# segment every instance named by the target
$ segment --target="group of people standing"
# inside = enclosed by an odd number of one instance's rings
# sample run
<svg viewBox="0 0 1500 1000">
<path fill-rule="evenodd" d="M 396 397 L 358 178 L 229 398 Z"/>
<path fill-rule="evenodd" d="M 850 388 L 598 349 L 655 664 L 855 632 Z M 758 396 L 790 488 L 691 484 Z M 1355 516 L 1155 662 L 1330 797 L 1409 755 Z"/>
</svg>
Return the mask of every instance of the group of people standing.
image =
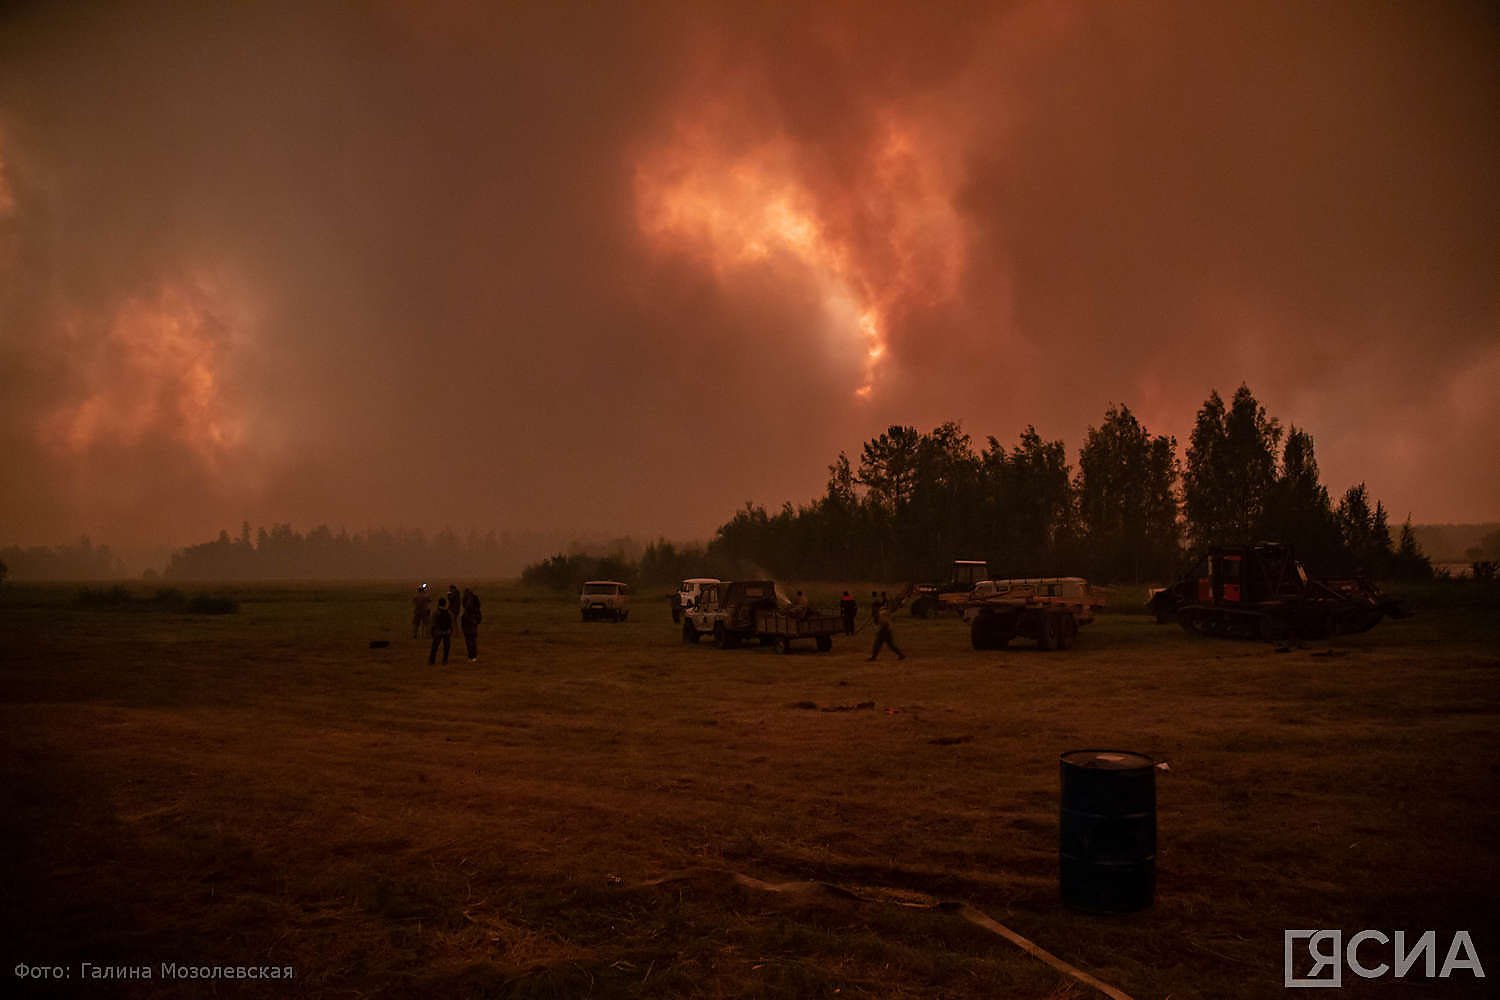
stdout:
<svg viewBox="0 0 1500 1000">
<path fill-rule="evenodd" d="M 413 638 L 419 638 L 425 630 L 432 638 L 428 664 L 435 665 L 439 646 L 442 650 L 442 662 L 446 664 L 449 658 L 454 626 L 458 625 L 464 639 L 469 662 L 477 662 L 477 636 L 482 614 L 480 598 L 470 589 L 466 588 L 460 593 L 457 587 L 450 585 L 446 596 L 438 598 L 436 612 L 432 610 L 428 584 L 422 583 L 412 599 L 413 611 Z"/>
</svg>

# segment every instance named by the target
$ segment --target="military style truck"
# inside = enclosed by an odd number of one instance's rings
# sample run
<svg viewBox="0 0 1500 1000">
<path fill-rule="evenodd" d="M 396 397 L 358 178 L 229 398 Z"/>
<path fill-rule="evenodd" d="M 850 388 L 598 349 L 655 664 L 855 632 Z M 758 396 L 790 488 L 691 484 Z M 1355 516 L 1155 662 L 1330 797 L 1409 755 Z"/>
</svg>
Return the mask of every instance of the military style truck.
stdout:
<svg viewBox="0 0 1500 1000">
<path fill-rule="evenodd" d="M 778 590 L 773 580 L 715 582 L 703 585 L 692 608 L 684 609 L 682 631 L 683 641 L 690 644 L 699 642 L 703 636 L 711 636 L 715 645 L 722 649 L 732 649 L 751 641 L 774 646 L 781 653 L 789 653 L 793 642 L 808 640 L 821 652 L 831 651 L 833 635 L 842 631 L 842 618 L 837 614 L 819 614 L 807 608 L 794 607 Z"/>
<path fill-rule="evenodd" d="M 1080 577 L 1041 577 L 983 581 L 974 587 L 963 605 L 963 618 L 970 626 L 971 644 L 975 650 L 1005 649 L 1013 638 L 1022 637 L 1035 640 L 1043 651 L 1071 648 L 1081 626 L 1092 622 L 1097 605 L 1087 581 Z"/>
<path fill-rule="evenodd" d="M 938 583 L 916 584 L 909 588 L 911 599 L 911 615 L 920 618 L 930 618 L 948 611 L 960 612 L 972 589 L 981 582 L 990 578 L 987 563 L 981 560 L 954 560 L 951 579 Z"/>
<path fill-rule="evenodd" d="M 1212 548 L 1180 581 L 1151 594 L 1147 605 L 1161 624 L 1175 620 L 1187 631 L 1201 635 L 1276 640 L 1289 638 L 1314 639 L 1367 631 L 1384 617 L 1401 618 L 1410 616 L 1401 600 L 1381 593 L 1374 582 L 1362 577 L 1320 579 L 1311 577 L 1295 556 L 1292 545 L 1272 542 L 1249 545 L 1226 545 Z"/>
</svg>

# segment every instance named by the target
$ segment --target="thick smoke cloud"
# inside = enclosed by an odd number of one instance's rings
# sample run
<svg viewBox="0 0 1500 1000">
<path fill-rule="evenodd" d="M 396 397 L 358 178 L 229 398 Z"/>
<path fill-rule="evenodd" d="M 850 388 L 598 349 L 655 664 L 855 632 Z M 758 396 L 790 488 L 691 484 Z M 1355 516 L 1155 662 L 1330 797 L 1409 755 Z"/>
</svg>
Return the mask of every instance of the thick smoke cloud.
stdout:
<svg viewBox="0 0 1500 1000">
<path fill-rule="evenodd" d="M 1155 430 L 1184 436 L 1206 392 L 1248 382 L 1275 415 L 1313 430 L 1331 487 L 1365 479 L 1399 517 L 1482 520 L 1500 510 L 1500 350 L 1497 21 L 1487 6 L 1021 4 L 960 8 L 456 5 L 35 5 L 0 21 L 0 519 L 6 541 L 47 542 L 83 532 L 124 545 L 195 540 L 243 520 L 704 534 L 745 500 L 804 499 L 822 490 L 824 463 L 887 425 L 961 419 L 969 431 L 1012 439 L 1028 422 L 1075 447 L 1109 402 L 1127 402 Z"/>
</svg>

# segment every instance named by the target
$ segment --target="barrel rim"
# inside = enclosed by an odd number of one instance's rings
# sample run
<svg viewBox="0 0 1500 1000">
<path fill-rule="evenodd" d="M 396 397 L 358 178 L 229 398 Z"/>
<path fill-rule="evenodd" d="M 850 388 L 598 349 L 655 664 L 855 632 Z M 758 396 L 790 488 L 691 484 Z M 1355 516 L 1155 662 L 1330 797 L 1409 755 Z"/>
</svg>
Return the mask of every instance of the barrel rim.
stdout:
<svg viewBox="0 0 1500 1000">
<path fill-rule="evenodd" d="M 1061 752 L 1059 756 L 1059 763 L 1064 766 L 1084 769 L 1084 765 L 1068 760 L 1070 756 L 1078 754 L 1116 754 L 1146 762 L 1135 766 L 1122 766 L 1109 768 L 1110 770 L 1123 771 L 1143 770 L 1155 768 L 1158 763 L 1157 759 L 1152 755 L 1137 751 L 1111 748 L 1081 748 Z"/>
</svg>

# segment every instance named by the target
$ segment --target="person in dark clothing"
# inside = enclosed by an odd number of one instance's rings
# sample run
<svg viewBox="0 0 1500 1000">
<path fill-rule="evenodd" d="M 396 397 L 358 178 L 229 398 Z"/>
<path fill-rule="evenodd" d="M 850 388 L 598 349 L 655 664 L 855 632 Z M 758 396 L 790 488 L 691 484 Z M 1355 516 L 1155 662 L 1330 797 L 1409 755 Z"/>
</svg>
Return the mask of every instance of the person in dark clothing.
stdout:
<svg viewBox="0 0 1500 1000">
<path fill-rule="evenodd" d="M 878 629 L 872 652 L 868 660 L 876 660 L 882 648 L 887 645 L 895 652 L 899 660 L 904 660 L 905 656 L 894 641 L 891 625 L 891 612 L 889 606 L 883 602 L 875 610 L 875 622 Z"/>
<path fill-rule="evenodd" d="M 469 661 L 477 662 L 477 632 L 482 619 L 480 600 L 471 589 L 465 588 L 462 598 L 461 628 Z"/>
<path fill-rule="evenodd" d="M 412 600 L 413 608 L 413 638 L 418 638 L 427 627 L 431 617 L 431 598 L 427 584 L 423 583 L 418 589 Z"/>
<path fill-rule="evenodd" d="M 847 636 L 855 634 L 855 622 L 857 615 L 857 602 L 848 590 L 845 590 L 839 602 L 840 613 L 842 618 L 844 632 Z"/>
<path fill-rule="evenodd" d="M 447 664 L 450 652 L 453 624 L 453 618 L 448 608 L 448 598 L 439 598 L 437 610 L 432 619 L 430 631 L 432 641 L 429 657 L 429 665 L 435 664 L 437 651 L 441 643 L 443 654 L 443 664 Z"/>
<path fill-rule="evenodd" d="M 447 592 L 447 597 L 448 607 L 455 626 L 457 626 L 462 609 L 460 592 L 456 586 L 450 585 Z"/>
</svg>

